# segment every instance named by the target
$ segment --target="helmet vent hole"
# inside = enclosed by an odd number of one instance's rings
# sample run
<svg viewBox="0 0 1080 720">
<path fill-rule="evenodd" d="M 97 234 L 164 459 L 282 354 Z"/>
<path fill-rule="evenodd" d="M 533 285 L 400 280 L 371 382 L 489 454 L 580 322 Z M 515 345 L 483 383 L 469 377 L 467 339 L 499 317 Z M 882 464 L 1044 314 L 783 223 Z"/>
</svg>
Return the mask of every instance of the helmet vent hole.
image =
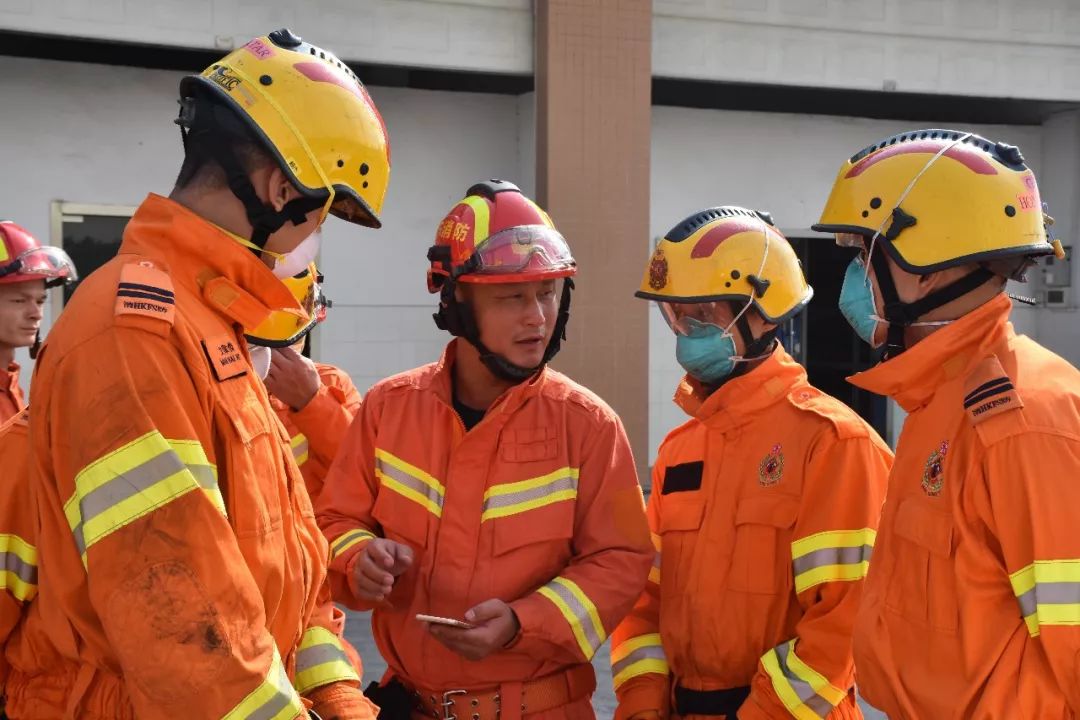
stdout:
<svg viewBox="0 0 1080 720">
<path fill-rule="evenodd" d="M 345 165 L 344 160 L 340 159 L 337 162 L 337 167 L 341 168 L 342 167 Z"/>
<path fill-rule="evenodd" d="M 317 52 L 315 48 L 311 46 L 310 50 L 310 54 L 313 56 L 315 56 Z"/>
<path fill-rule="evenodd" d="M 259 80 L 262 85 L 267 86 L 271 85 L 274 81 L 270 75 L 262 75 Z"/>
<path fill-rule="evenodd" d="M 879 197 L 875 197 L 870 200 L 870 207 L 873 209 L 877 209 L 881 207 L 882 202 Z"/>
<path fill-rule="evenodd" d="M 1014 206 L 1010 205 L 1006 205 L 1004 209 L 1006 216 L 1011 217 L 1015 216 L 1016 210 Z"/>
<path fill-rule="evenodd" d="M 365 189 L 367 189 L 369 185 L 369 182 L 367 181 L 363 181 L 362 186 Z"/>
<path fill-rule="evenodd" d="M 362 163 L 360 166 L 359 171 L 362 176 L 367 175 L 369 171 L 369 167 L 366 163 Z"/>
</svg>

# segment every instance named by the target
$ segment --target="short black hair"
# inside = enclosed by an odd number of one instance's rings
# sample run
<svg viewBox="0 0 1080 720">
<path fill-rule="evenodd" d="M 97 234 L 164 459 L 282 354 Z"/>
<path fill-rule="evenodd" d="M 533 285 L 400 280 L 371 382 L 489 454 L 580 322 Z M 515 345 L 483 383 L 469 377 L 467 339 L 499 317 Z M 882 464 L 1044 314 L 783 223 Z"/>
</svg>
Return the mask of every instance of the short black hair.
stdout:
<svg viewBox="0 0 1080 720">
<path fill-rule="evenodd" d="M 224 144 L 232 150 L 244 171 L 248 173 L 276 163 L 275 159 L 248 125 L 236 115 L 236 111 L 221 102 L 205 91 L 199 90 L 193 98 L 182 101 L 187 104 L 183 112 L 188 114 L 187 122 L 191 123 L 185 144 L 185 156 L 175 183 L 176 188 L 181 189 L 199 185 L 210 190 L 227 186 L 226 174 L 218 158 L 217 148 Z"/>
</svg>

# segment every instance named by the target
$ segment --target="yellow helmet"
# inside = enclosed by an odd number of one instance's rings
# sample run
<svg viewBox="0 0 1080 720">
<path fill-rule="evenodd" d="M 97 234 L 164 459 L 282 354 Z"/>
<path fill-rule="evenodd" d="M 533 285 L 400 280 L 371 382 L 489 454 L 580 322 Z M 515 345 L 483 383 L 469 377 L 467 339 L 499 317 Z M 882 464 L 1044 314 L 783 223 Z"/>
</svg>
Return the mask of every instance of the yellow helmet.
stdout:
<svg viewBox="0 0 1080 720">
<path fill-rule="evenodd" d="M 184 77 L 180 86 L 182 110 L 178 123 L 193 133 L 202 119 L 194 103 L 200 91 L 234 111 L 260 141 L 307 200 L 350 222 L 377 228 L 390 174 L 390 146 L 385 124 L 363 85 L 349 67 L 329 52 L 303 41 L 286 28 L 255 39 L 210 66 L 201 75 Z"/>
<path fill-rule="evenodd" d="M 656 248 L 646 269 L 637 297 L 663 302 L 688 303 L 722 301 L 751 301 L 753 306 L 767 321 L 778 324 L 798 313 L 812 299 L 813 291 L 806 281 L 797 255 L 787 240 L 774 225 L 770 214 L 734 206 L 725 206 L 707 209 L 690 216 L 670 230 Z"/>
<path fill-rule="evenodd" d="M 877 238 L 900 268 L 917 275 L 965 264 L 1021 256 L 1035 257 L 1060 252 L 1060 243 L 1049 243 L 1044 225 L 1044 212 L 1035 178 L 1017 147 L 993 142 L 963 131 L 928 129 L 891 136 L 856 153 L 842 165 L 815 230 L 832 233 L 853 233 Z"/>
<path fill-rule="evenodd" d="M 322 278 L 315 265 L 311 265 L 301 273 L 281 280 L 296 300 L 302 310 L 283 309 L 275 310 L 257 328 L 245 329 L 245 336 L 250 344 L 268 347 L 288 347 L 298 342 L 318 324 L 325 319 L 326 309 L 330 304 L 323 294 L 321 288 Z"/>
</svg>

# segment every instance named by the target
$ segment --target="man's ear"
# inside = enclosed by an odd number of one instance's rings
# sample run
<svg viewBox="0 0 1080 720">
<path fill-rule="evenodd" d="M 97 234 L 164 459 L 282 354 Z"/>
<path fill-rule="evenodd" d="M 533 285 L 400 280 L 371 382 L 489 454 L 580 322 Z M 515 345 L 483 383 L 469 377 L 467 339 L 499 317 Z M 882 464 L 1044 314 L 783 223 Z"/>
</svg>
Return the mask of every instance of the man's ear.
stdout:
<svg viewBox="0 0 1080 720">
<path fill-rule="evenodd" d="M 291 181 L 280 167 L 274 165 L 265 170 L 264 186 L 267 200 L 276 211 L 280 212 L 287 203 L 298 195 L 297 191 Z"/>
</svg>

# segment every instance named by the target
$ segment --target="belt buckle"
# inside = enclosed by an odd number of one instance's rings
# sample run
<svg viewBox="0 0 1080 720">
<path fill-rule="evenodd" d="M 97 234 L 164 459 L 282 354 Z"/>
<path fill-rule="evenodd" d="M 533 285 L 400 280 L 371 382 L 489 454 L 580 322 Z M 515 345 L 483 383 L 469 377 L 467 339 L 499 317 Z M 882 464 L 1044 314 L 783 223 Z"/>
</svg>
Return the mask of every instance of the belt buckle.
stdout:
<svg viewBox="0 0 1080 720">
<path fill-rule="evenodd" d="M 453 710 L 455 703 L 453 696 L 466 695 L 468 691 L 460 689 L 458 690 L 450 690 L 442 693 L 442 720 L 459 720 Z"/>
</svg>

